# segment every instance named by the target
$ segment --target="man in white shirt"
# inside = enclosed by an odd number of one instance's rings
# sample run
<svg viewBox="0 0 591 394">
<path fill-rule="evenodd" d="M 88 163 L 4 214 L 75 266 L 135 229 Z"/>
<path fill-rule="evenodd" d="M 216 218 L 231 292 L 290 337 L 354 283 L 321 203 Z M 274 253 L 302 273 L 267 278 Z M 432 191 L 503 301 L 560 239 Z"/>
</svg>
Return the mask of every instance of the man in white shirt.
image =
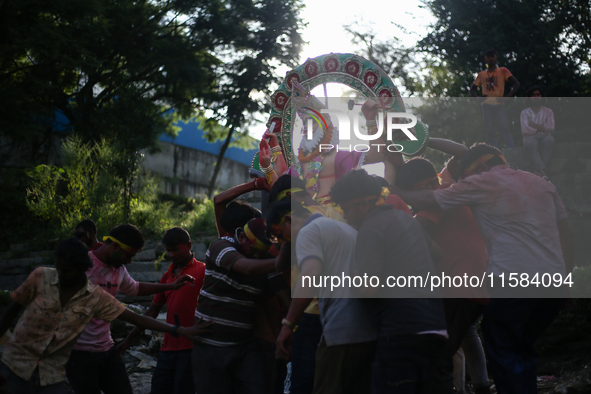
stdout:
<svg viewBox="0 0 591 394">
<path fill-rule="evenodd" d="M 527 90 L 527 94 L 529 107 L 522 111 L 521 116 L 521 129 L 523 136 L 524 147 L 528 152 L 533 163 L 534 167 L 535 173 L 547 179 L 546 168 L 549 163 L 555 141 L 551 134 L 555 128 L 555 124 L 553 111 L 541 105 L 545 102 L 543 90 L 538 86 L 534 86 Z M 540 144 L 542 148 L 541 156 L 539 149 Z"/>
</svg>

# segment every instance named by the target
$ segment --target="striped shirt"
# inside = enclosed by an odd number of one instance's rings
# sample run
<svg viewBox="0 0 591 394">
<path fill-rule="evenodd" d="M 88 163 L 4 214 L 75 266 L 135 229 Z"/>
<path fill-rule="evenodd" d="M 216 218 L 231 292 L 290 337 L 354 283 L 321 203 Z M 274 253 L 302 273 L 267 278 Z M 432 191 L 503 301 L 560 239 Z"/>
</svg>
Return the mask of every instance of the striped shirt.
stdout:
<svg viewBox="0 0 591 394">
<path fill-rule="evenodd" d="M 553 132 L 555 128 L 555 122 L 553 112 L 551 109 L 542 106 L 536 114 L 531 107 L 526 109 L 522 111 L 520 119 L 521 121 L 521 131 L 524 136 L 529 135 L 534 135 L 539 131 L 535 128 L 530 126 L 530 123 L 536 123 L 544 126 L 547 132 Z"/>
<path fill-rule="evenodd" d="M 252 338 L 257 306 L 262 298 L 263 292 L 269 287 L 279 288 L 285 280 L 281 274 L 257 275 L 245 275 L 232 270 L 232 266 L 239 260 L 245 257 L 237 249 L 238 245 L 230 237 L 223 237 L 213 242 L 206 253 L 205 264 L 205 278 L 199 298 L 195 316 L 207 320 L 212 320 L 216 322 L 209 328 L 214 332 L 206 334 L 202 334 L 199 338 L 206 344 L 218 346 L 226 346 L 235 345 Z M 286 282 L 284 288 L 288 288 Z M 272 293 L 273 289 L 267 289 Z"/>
</svg>

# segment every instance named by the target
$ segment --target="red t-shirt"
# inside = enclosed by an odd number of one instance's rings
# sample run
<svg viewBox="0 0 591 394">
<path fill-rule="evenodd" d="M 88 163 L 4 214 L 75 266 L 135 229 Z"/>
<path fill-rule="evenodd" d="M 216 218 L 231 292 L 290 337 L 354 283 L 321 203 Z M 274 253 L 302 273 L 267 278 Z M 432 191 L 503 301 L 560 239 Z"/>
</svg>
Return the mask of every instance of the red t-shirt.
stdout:
<svg viewBox="0 0 591 394">
<path fill-rule="evenodd" d="M 195 312 L 199 295 L 203 284 L 205 272 L 205 264 L 194 259 L 181 270 L 181 276 L 187 274 L 195 278 L 195 282 L 189 282 L 178 290 L 171 290 L 161 293 L 156 294 L 153 300 L 154 304 L 160 306 L 167 305 L 167 314 L 166 323 L 175 325 L 174 315 L 178 314 L 181 327 L 190 327 L 194 325 Z M 190 349 L 193 347 L 193 342 L 181 336 L 177 338 L 171 337 L 169 333 L 165 333 L 163 345 L 160 350 L 165 351 L 176 351 Z M 174 282 L 178 277 L 173 274 L 176 264 L 171 264 L 168 270 L 162 277 L 159 283 L 164 284 Z"/>
<path fill-rule="evenodd" d="M 444 259 L 435 264 L 435 268 L 439 273 L 444 272 L 446 276 L 459 276 L 463 278 L 465 274 L 469 277 L 476 276 L 481 280 L 487 268 L 488 256 L 485 244 L 469 207 L 464 205 L 449 211 L 440 209 L 425 211 L 420 211 L 416 214 L 433 222 L 437 225 L 431 239 L 441 248 L 445 255 Z M 442 290 L 445 296 L 468 298 L 476 302 L 485 303 L 488 296 L 485 285 L 481 288 L 469 286 L 468 287 L 448 288 Z M 451 184 L 440 185 L 436 190 L 440 190 L 451 186 Z"/>
<path fill-rule="evenodd" d="M 395 210 L 396 209 L 401 210 L 407 213 L 412 216 L 412 214 L 409 208 L 405 202 L 398 196 L 394 194 L 391 194 L 387 196 L 386 201 L 385 199 L 386 204 L 393 205 Z"/>
<path fill-rule="evenodd" d="M 98 249 L 102 246 L 103 246 L 103 243 L 99 241 L 100 242 L 98 242 L 93 246 L 88 250 L 90 251 L 94 251 Z"/>
</svg>

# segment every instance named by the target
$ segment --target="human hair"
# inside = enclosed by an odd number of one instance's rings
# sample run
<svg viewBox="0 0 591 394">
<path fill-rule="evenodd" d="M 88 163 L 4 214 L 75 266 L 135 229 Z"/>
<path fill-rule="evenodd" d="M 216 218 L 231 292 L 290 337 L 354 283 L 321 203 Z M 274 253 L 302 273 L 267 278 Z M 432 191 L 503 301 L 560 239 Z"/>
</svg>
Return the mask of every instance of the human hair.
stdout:
<svg viewBox="0 0 591 394">
<path fill-rule="evenodd" d="M 543 89 L 539 86 L 535 85 L 529 88 L 528 89 L 526 93 L 526 97 L 531 97 L 536 90 L 540 92 L 543 98 L 544 96 L 545 98 L 545 93 Z"/>
<path fill-rule="evenodd" d="M 484 52 L 484 57 L 491 57 L 497 55 L 497 53 L 495 49 L 490 48 Z"/>
<path fill-rule="evenodd" d="M 162 244 L 166 247 L 174 247 L 182 244 L 186 244 L 191 241 L 189 233 L 185 229 L 178 227 L 174 227 L 168 230 L 167 230 L 162 240 Z"/>
<path fill-rule="evenodd" d="M 124 224 L 118 226 L 114 228 L 109 232 L 109 236 L 114 238 L 126 245 L 136 249 L 140 249 L 143 248 L 145 241 L 143 235 L 139 229 L 135 226 L 131 224 Z M 112 242 L 109 238 L 104 243 L 109 244 Z"/>
<path fill-rule="evenodd" d="M 432 163 L 428 159 L 422 158 L 415 158 L 408 161 L 403 165 L 397 168 L 396 179 L 396 186 L 405 190 L 409 189 L 418 183 L 432 178 L 437 176 L 437 173 Z"/>
<path fill-rule="evenodd" d="M 269 202 L 272 203 L 276 202 L 280 193 L 286 190 L 293 188 L 299 188 L 303 190 L 303 192 L 297 192 L 300 193 L 307 193 L 306 189 L 306 185 L 304 181 L 297 177 L 292 176 L 288 174 L 284 174 L 277 179 L 274 183 L 269 194 Z"/>
<path fill-rule="evenodd" d="M 78 223 L 75 227 L 75 229 L 80 228 L 84 229 L 84 231 L 90 231 L 94 233 L 95 235 L 97 232 L 97 228 L 95 222 L 90 219 L 85 219 Z"/>
<path fill-rule="evenodd" d="M 371 175 L 374 179 L 379 185 L 381 187 L 388 187 L 389 185 L 388 181 L 384 178 L 374 174 L 375 175 Z"/>
<path fill-rule="evenodd" d="M 90 269 L 93 265 L 92 261 L 88 254 L 88 249 L 85 244 L 77 238 L 69 238 L 58 245 L 54 253 L 55 259 L 63 260 L 75 267 L 80 272 L 85 272 Z"/>
<path fill-rule="evenodd" d="M 330 191 L 331 200 L 336 204 L 340 204 L 355 199 L 371 196 L 379 196 L 382 188 L 377 180 L 371 176 L 363 169 L 354 169 L 342 176 L 332 187 Z"/>
<path fill-rule="evenodd" d="M 267 235 L 267 229 L 265 220 L 262 218 L 255 218 L 250 220 L 246 223 L 244 227 L 248 227 L 253 236 L 267 246 L 271 246 L 272 244 Z"/>
<path fill-rule="evenodd" d="M 288 214 L 293 215 L 300 217 L 305 217 L 306 215 L 310 215 L 310 211 L 307 210 L 301 203 L 294 201 L 289 197 L 283 199 L 274 203 L 271 207 L 267 215 L 267 230 L 269 231 L 273 225 L 279 224 L 282 220 L 284 216 Z"/>
<path fill-rule="evenodd" d="M 220 225 L 225 232 L 232 234 L 234 234 L 236 229 L 244 226 L 250 219 L 263 217 L 260 211 L 246 202 L 235 200 L 227 204 L 225 211 L 222 214 L 220 218 Z"/>
<path fill-rule="evenodd" d="M 506 164 L 502 158 L 498 156 L 501 155 L 501 151 L 497 148 L 487 144 L 483 143 L 477 143 L 472 145 L 468 151 L 464 155 L 460 160 L 458 167 L 458 170 L 460 178 L 465 178 L 464 172 L 473 162 L 477 160 L 481 157 L 487 154 L 492 154 L 496 156 L 485 162 L 492 167 L 501 164 Z"/>
</svg>

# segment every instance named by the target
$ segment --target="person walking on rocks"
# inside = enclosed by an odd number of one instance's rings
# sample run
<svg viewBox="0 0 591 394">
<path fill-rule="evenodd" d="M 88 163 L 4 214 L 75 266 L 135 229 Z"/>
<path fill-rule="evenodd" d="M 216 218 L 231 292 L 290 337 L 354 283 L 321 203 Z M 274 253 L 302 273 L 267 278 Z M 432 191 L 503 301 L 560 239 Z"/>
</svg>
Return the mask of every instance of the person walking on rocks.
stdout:
<svg viewBox="0 0 591 394">
<path fill-rule="evenodd" d="M 100 394 L 101 390 L 105 394 L 132 394 L 132 390 L 125 366 L 111 336 L 109 323 L 99 319 L 92 319 L 75 344 L 66 368 L 67 377 L 76 394 Z M 112 229 L 107 237 L 102 238 L 105 244 L 95 251 L 87 252 L 93 265 L 86 273 L 90 282 L 114 296 L 120 291 L 130 296 L 144 296 L 179 289 L 189 282 L 193 282 L 194 278 L 189 275 L 183 275 L 171 283 L 148 283 L 135 281 L 129 274 L 125 267 L 144 245 L 144 239 L 140 229 L 130 224 L 123 224 Z"/>
<path fill-rule="evenodd" d="M 8 394 L 66 394 L 65 374 L 65 366 L 76 339 L 88 324 L 95 319 L 99 319 L 107 324 L 117 318 L 135 325 L 148 329 L 181 335 L 189 340 L 193 340 L 197 334 L 202 333 L 211 323 L 198 322 L 196 326 L 182 327 L 161 322 L 154 319 L 133 313 L 99 286 L 92 284 L 85 274 L 93 265 L 86 246 L 78 239 L 72 238 L 60 243 L 55 252 L 55 268 L 41 267 L 32 272 L 22 285 L 10 295 L 13 300 L 0 319 L 0 336 L 2 336 L 23 308 L 25 309 L 15 328 L 9 341 L 3 351 L 0 366 L 0 392 Z M 89 379 L 101 371 L 90 371 L 87 375 L 76 376 L 80 379 Z M 112 377 L 106 374 L 101 374 L 101 381 L 113 384 Z M 89 390 L 82 393 L 99 393 L 99 390 Z M 107 383 L 104 387 L 105 393 L 109 391 Z"/>
</svg>

